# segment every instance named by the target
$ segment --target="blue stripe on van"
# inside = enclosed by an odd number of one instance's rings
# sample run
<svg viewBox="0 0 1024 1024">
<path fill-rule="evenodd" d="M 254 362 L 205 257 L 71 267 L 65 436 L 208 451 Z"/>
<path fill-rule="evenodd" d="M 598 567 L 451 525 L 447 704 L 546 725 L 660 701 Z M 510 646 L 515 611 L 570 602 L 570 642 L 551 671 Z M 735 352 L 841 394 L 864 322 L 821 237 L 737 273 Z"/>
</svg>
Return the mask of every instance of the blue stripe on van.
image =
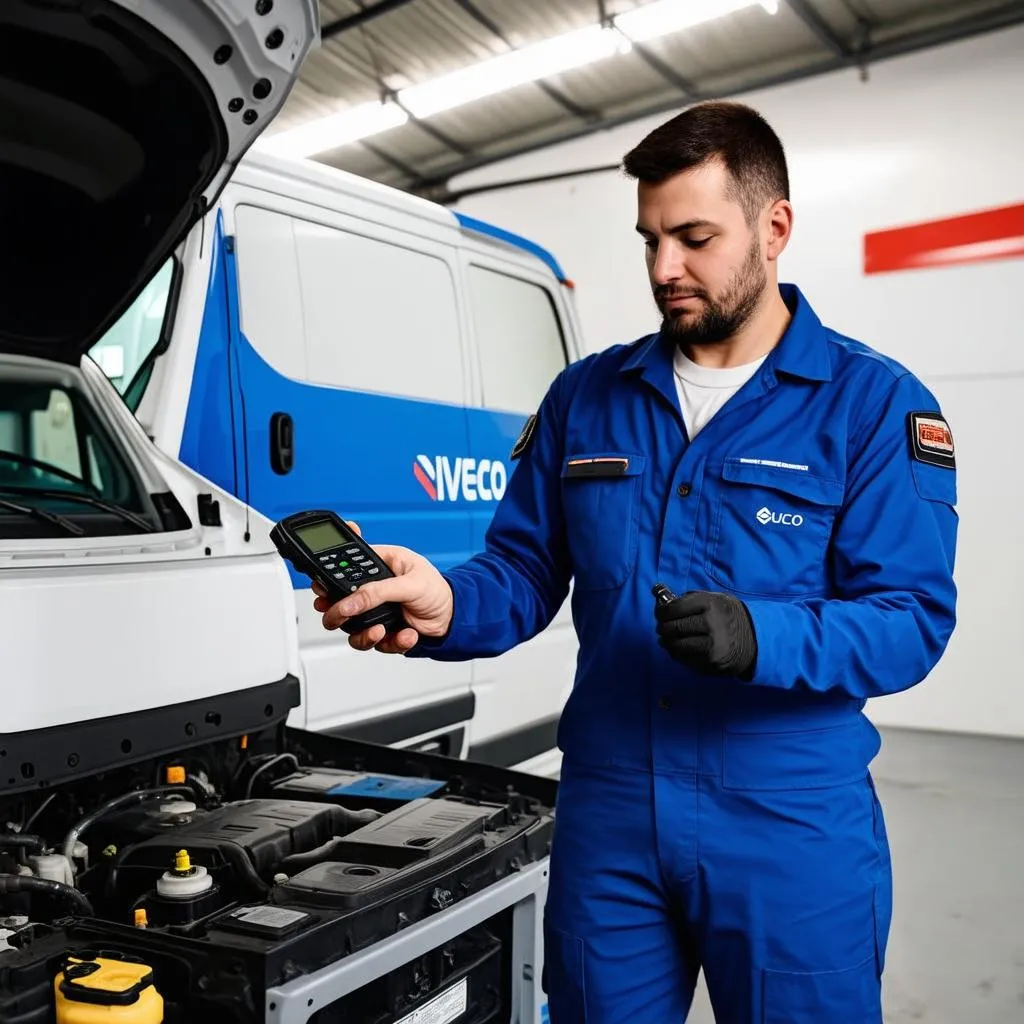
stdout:
<svg viewBox="0 0 1024 1024">
<path fill-rule="evenodd" d="M 464 230 L 475 231 L 486 236 L 495 238 L 535 255 L 545 263 L 554 273 L 560 282 L 568 280 L 554 255 L 533 241 L 484 221 L 456 212 L 455 216 Z"/>
</svg>

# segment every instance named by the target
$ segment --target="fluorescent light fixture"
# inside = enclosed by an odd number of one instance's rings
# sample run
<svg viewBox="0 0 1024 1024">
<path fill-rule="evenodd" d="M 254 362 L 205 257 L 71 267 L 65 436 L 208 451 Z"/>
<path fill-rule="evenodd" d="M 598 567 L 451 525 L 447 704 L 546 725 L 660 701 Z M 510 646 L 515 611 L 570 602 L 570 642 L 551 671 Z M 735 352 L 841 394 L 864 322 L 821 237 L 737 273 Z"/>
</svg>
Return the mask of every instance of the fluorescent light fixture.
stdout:
<svg viewBox="0 0 1024 1024">
<path fill-rule="evenodd" d="M 616 27 L 633 42 L 641 42 L 673 33 L 735 12 L 753 6 L 760 6 L 768 13 L 774 15 L 778 9 L 778 0 L 657 0 L 640 8 L 617 15 L 613 20 Z"/>
<path fill-rule="evenodd" d="M 295 158 L 308 156 L 329 150 L 353 141 L 371 136 L 406 123 L 409 118 L 405 110 L 392 103 L 370 102 L 258 140 L 256 147 L 262 151 Z"/>
<path fill-rule="evenodd" d="M 589 64 L 621 52 L 628 52 L 630 45 L 620 34 L 598 25 L 593 26 L 549 39 L 490 59 L 419 85 L 404 89 L 398 95 L 399 100 L 414 116 L 423 118 L 531 82 Z"/>
<path fill-rule="evenodd" d="M 770 14 L 778 12 L 779 0 L 656 0 L 642 7 L 613 17 L 609 26 L 593 25 L 516 50 L 402 90 L 397 95 L 398 102 L 372 102 L 257 141 L 258 149 L 293 157 L 309 156 L 400 126 L 411 116 L 425 118 L 510 89 L 630 51 L 633 42 L 641 42 L 663 36 L 757 5 Z"/>
</svg>

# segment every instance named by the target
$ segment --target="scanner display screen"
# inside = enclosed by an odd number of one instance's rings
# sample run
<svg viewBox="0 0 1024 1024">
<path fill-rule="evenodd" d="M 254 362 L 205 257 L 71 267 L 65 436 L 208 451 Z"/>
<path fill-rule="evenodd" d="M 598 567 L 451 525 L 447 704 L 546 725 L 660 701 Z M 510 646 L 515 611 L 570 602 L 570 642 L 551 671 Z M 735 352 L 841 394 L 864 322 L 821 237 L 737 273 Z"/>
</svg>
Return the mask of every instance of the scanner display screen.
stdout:
<svg viewBox="0 0 1024 1024">
<path fill-rule="evenodd" d="M 326 521 L 297 529 L 295 534 L 299 539 L 311 552 L 316 553 L 336 547 L 346 543 L 346 539 L 330 521 Z"/>
</svg>

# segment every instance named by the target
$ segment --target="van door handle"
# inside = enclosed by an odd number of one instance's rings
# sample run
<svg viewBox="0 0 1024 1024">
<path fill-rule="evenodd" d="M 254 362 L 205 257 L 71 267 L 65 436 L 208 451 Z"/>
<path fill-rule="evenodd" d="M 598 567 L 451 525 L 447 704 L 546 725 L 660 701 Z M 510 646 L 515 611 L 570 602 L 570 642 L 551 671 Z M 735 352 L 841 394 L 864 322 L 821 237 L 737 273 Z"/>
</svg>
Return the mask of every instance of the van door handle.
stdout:
<svg viewBox="0 0 1024 1024">
<path fill-rule="evenodd" d="M 289 473 L 293 467 L 294 461 L 294 431 L 293 420 L 289 414 L 280 412 L 272 414 L 270 422 L 270 457 L 271 465 L 275 473 L 282 475 Z"/>
</svg>

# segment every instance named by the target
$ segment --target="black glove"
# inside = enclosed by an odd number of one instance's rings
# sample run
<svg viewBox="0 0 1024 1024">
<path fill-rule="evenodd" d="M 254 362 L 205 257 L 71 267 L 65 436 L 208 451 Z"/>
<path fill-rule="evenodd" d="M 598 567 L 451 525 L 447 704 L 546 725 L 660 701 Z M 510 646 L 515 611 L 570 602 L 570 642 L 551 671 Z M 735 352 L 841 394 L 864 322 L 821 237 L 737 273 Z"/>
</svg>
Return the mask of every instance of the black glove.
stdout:
<svg viewBox="0 0 1024 1024">
<path fill-rule="evenodd" d="M 754 628 L 745 604 L 733 596 L 721 593 L 694 591 L 677 598 L 660 583 L 654 589 L 656 600 L 655 612 L 660 645 L 675 659 L 699 673 L 715 676 L 732 676 L 747 680 L 752 677 L 757 658 L 757 643 Z"/>
</svg>

